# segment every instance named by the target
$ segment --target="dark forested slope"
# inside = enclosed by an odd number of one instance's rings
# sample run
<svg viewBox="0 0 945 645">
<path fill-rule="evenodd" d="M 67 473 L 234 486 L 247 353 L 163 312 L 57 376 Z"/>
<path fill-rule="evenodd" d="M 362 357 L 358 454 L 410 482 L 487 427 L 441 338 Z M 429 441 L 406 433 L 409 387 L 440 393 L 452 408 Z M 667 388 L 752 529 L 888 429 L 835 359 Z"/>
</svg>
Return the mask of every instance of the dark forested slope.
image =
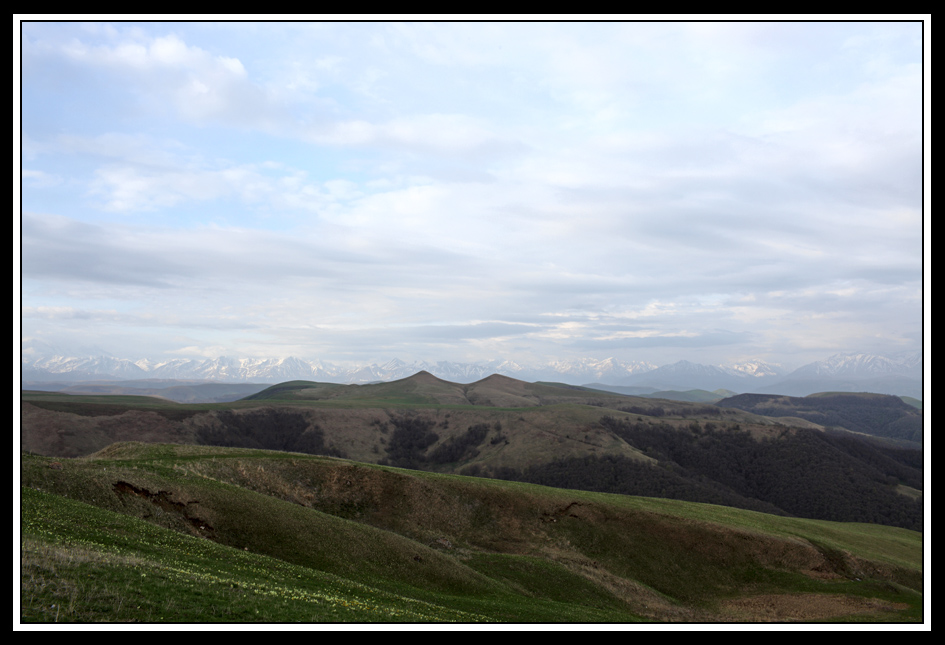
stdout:
<svg viewBox="0 0 945 645">
<path fill-rule="evenodd" d="M 841 427 L 851 431 L 908 442 L 918 445 L 922 444 L 923 423 L 922 412 L 895 396 L 864 393 L 823 393 L 802 397 L 762 394 L 741 394 L 721 400 L 715 404 L 723 408 L 734 408 L 769 417 L 782 417 L 789 416 L 802 418 L 826 427 Z"/>
<path fill-rule="evenodd" d="M 923 526 L 922 477 L 919 451 L 884 448 L 845 433 L 829 433 L 813 430 L 784 428 L 781 434 L 759 439 L 740 429 L 693 422 L 687 427 L 674 427 L 664 424 L 603 416 L 600 422 L 628 443 L 657 461 L 655 465 L 623 457 L 609 456 L 562 459 L 521 469 L 506 468 L 496 473 L 499 477 L 561 487 L 714 503 L 760 511 L 827 520 L 878 523 L 922 531 Z"/>
</svg>

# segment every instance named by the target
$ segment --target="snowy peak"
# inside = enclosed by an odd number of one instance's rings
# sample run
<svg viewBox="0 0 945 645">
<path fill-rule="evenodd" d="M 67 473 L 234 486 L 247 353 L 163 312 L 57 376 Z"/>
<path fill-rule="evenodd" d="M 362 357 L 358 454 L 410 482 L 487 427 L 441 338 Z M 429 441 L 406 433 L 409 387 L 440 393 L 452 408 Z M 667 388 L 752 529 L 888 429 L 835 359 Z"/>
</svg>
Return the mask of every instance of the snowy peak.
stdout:
<svg viewBox="0 0 945 645">
<path fill-rule="evenodd" d="M 761 379 L 761 378 L 781 376 L 784 372 L 780 365 L 772 365 L 760 360 L 753 360 L 742 363 L 733 365 L 728 368 L 734 374 L 748 377 Z"/>
<path fill-rule="evenodd" d="M 743 363 L 731 365 L 705 365 L 682 360 L 675 363 L 652 370 L 649 374 L 653 376 L 660 374 L 667 375 L 684 375 L 716 377 L 763 378 L 779 376 L 783 371 L 762 361 L 750 361 Z"/>
<path fill-rule="evenodd" d="M 557 361 L 541 365 L 525 365 L 506 360 L 497 360 L 469 363 L 442 361 L 431 363 L 424 361 L 407 362 L 396 358 L 379 365 L 340 366 L 293 357 L 263 359 L 222 357 L 212 359 L 130 360 L 107 357 L 71 357 L 55 356 L 22 360 L 24 382 L 153 379 L 202 380 L 224 382 L 278 383 L 293 380 L 307 380 L 340 383 L 366 383 L 397 380 L 425 371 L 438 378 L 455 383 L 473 383 L 496 373 L 524 381 L 555 381 L 577 385 L 597 383 L 621 386 L 645 386 L 659 390 L 728 389 L 737 392 L 773 392 L 798 396 L 826 390 L 865 391 L 921 397 L 921 354 L 887 357 L 865 354 L 843 354 L 807 365 L 784 377 L 781 367 L 756 359 L 726 366 L 703 365 L 684 360 L 660 367 L 642 362 L 625 362 L 612 358 Z"/>
<path fill-rule="evenodd" d="M 893 358 L 869 354 L 838 354 L 821 361 L 811 363 L 802 367 L 790 374 L 789 378 L 836 377 L 860 379 L 894 375 L 906 376 L 916 378 L 921 378 L 922 366 L 922 359 L 920 354 L 916 353 Z"/>
<path fill-rule="evenodd" d="M 650 372 L 658 367 L 655 365 L 643 362 L 621 362 L 611 357 L 603 360 L 589 359 L 583 359 L 568 361 L 557 361 L 549 364 L 547 368 L 559 376 L 571 377 L 576 383 L 599 382 L 617 382 L 635 374 Z"/>
<path fill-rule="evenodd" d="M 132 361 L 125 359 L 118 359 L 106 356 L 78 358 L 74 357 L 52 356 L 37 359 L 29 366 L 36 369 L 53 373 L 69 373 L 80 374 L 84 377 L 91 377 L 101 375 L 111 375 L 116 378 L 127 379 L 137 379 L 149 377 L 148 371 Z"/>
</svg>

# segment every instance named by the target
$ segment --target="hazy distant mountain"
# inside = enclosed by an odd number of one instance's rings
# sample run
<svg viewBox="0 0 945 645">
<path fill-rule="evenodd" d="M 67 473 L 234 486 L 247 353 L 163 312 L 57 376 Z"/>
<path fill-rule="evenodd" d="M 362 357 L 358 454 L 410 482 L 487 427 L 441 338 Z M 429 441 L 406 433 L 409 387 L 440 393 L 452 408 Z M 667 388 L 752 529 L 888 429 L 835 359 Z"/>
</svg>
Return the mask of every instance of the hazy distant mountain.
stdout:
<svg viewBox="0 0 945 645">
<path fill-rule="evenodd" d="M 866 354 L 838 354 L 821 361 L 811 363 L 800 368 L 788 375 L 785 379 L 814 378 L 822 378 L 826 377 L 862 379 L 890 376 L 896 375 L 917 378 L 921 378 L 922 366 L 922 357 L 920 353 L 914 353 L 892 358 L 888 357 Z"/>
<path fill-rule="evenodd" d="M 648 373 L 657 368 L 657 366 L 649 363 L 641 362 L 621 362 L 611 358 L 601 360 L 585 359 L 570 361 L 560 361 L 549 364 L 548 368 L 557 374 L 567 376 L 576 381 L 582 383 L 590 381 L 617 384 L 629 377 L 637 374 Z"/>
<path fill-rule="evenodd" d="M 54 356 L 41 358 L 31 362 L 23 361 L 22 366 L 24 383 L 34 379 L 38 381 L 51 380 L 78 381 L 99 378 L 106 376 L 124 380 L 150 378 L 156 377 L 150 371 L 127 359 L 118 359 L 107 357 L 70 357 Z"/>
<path fill-rule="evenodd" d="M 670 365 L 665 366 L 643 373 L 632 375 L 621 380 L 618 384 L 628 386 L 643 386 L 655 388 L 659 390 L 702 390 L 729 389 L 737 392 L 757 391 L 759 387 L 773 383 L 782 377 L 782 372 L 779 367 L 756 361 L 728 367 L 703 365 L 683 360 Z"/>
<path fill-rule="evenodd" d="M 761 393 L 775 393 L 793 396 L 806 396 L 814 393 L 828 391 L 851 392 L 870 392 L 922 398 L 923 363 L 921 352 L 891 357 L 866 354 L 837 354 L 826 359 L 803 366 L 773 384 L 768 384 L 754 391 Z"/>
<path fill-rule="evenodd" d="M 424 370 L 440 378 L 459 383 L 472 383 L 495 373 L 526 381 L 550 381 L 578 385 L 594 383 L 640 389 L 674 391 L 727 389 L 736 392 L 775 393 L 798 396 L 825 391 L 860 391 L 921 397 L 922 359 L 919 353 L 906 356 L 891 357 L 863 354 L 836 355 L 786 374 L 779 366 L 755 360 L 726 366 L 703 365 L 684 360 L 660 367 L 648 363 L 619 361 L 613 358 L 558 361 L 542 365 L 525 365 L 505 360 L 468 363 L 445 361 L 436 362 L 392 360 L 380 365 L 341 366 L 301 358 L 259 359 L 220 357 L 213 359 L 131 360 L 106 357 L 45 357 L 22 361 L 23 383 L 56 381 L 73 382 L 107 379 L 123 380 L 153 378 L 234 382 L 277 383 L 292 380 L 303 380 L 339 383 L 366 383 L 402 379 Z"/>
<path fill-rule="evenodd" d="M 240 359 L 229 357 L 210 359 L 175 359 L 164 361 L 115 359 L 106 357 L 67 357 L 55 356 L 22 361 L 24 382 L 37 381 L 76 381 L 107 378 L 123 379 L 150 378 L 276 383 L 291 380 L 306 380 L 345 383 L 364 383 L 402 379 L 423 370 L 453 382 L 471 383 L 496 373 L 524 380 L 559 380 L 574 384 L 589 381 L 618 380 L 631 374 L 654 369 L 654 365 L 638 362 L 619 362 L 613 359 L 558 362 L 540 366 L 523 366 L 510 361 L 487 361 L 474 363 L 413 361 L 409 363 L 396 358 L 386 363 L 347 367 L 292 357 L 280 359 Z"/>
</svg>

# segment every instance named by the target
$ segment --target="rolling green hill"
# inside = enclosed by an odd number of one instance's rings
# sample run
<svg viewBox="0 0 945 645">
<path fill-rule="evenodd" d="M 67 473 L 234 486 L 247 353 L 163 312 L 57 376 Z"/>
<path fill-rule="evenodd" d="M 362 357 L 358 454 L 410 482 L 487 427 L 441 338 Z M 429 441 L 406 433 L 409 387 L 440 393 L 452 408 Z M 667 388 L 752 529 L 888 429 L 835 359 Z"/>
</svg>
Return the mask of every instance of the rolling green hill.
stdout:
<svg viewBox="0 0 945 645">
<path fill-rule="evenodd" d="M 519 483 L 408 470 L 298 453 L 134 442 L 119 443 L 86 458 L 62 459 L 23 454 L 21 494 L 22 560 L 21 621 L 26 622 L 86 622 L 109 621 L 182 622 L 574 622 L 854 621 L 908 623 L 922 621 L 922 534 L 898 528 L 789 518 L 713 505 L 566 490 Z"/>
<path fill-rule="evenodd" d="M 180 405 L 145 397 L 72 396 L 24 393 L 22 399 L 22 449 L 45 456 L 84 457 L 117 441 L 143 441 L 274 450 L 349 458 L 361 462 L 420 470 L 521 481 L 560 487 L 712 503 L 775 514 L 840 521 L 872 522 L 923 531 L 923 465 L 919 451 L 872 444 L 848 432 L 830 431 L 801 417 L 766 417 L 751 412 L 705 404 L 613 395 L 589 389 L 544 383 L 530 384 L 497 375 L 469 385 L 450 383 L 423 373 L 397 382 L 355 386 L 295 381 L 274 386 L 246 400 L 223 404 Z"/>
<path fill-rule="evenodd" d="M 633 404 L 634 398 L 594 389 L 555 383 L 530 383 L 495 374 L 470 384 L 454 383 L 440 379 L 423 370 L 412 376 L 395 381 L 365 385 L 342 385 L 304 381 L 293 381 L 273 386 L 244 399 L 255 401 L 310 401 L 329 402 L 341 405 L 362 405 L 379 402 L 386 405 L 431 406 L 470 406 L 518 408 L 567 403 L 616 407 Z"/>
</svg>

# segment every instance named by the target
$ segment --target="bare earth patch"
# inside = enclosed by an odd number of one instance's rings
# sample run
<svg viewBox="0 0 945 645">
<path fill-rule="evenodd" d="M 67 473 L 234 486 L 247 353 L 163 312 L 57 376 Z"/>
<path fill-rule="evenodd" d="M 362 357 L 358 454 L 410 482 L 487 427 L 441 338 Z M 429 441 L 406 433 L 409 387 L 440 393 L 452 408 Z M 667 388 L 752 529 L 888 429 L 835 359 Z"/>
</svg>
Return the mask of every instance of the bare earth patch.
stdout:
<svg viewBox="0 0 945 645">
<path fill-rule="evenodd" d="M 756 622 L 784 622 L 829 620 L 852 615 L 877 614 L 907 609 L 908 605 L 904 603 L 893 603 L 873 598 L 866 598 L 844 595 L 805 594 L 756 595 L 755 596 L 729 601 L 722 606 L 723 613 L 726 617 L 736 621 Z"/>
</svg>

